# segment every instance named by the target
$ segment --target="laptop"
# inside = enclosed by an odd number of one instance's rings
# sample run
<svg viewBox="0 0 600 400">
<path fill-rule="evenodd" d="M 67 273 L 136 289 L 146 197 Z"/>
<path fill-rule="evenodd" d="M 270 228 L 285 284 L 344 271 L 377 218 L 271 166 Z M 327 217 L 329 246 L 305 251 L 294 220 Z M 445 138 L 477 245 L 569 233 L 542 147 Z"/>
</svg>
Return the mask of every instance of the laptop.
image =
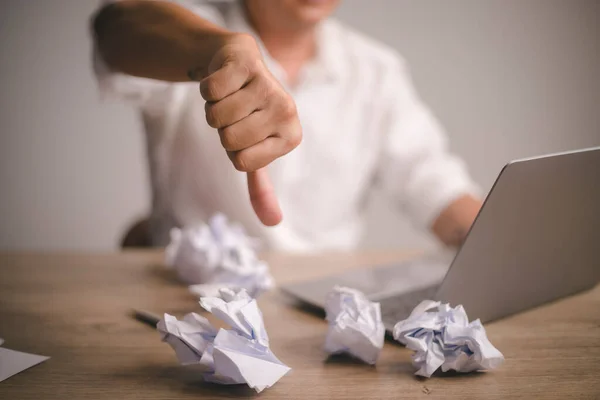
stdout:
<svg viewBox="0 0 600 400">
<path fill-rule="evenodd" d="M 399 264 L 352 270 L 339 275 L 283 286 L 283 291 L 308 304 L 324 309 L 326 294 L 336 285 L 351 287 L 360 290 L 372 300 L 380 302 L 384 325 L 389 333 L 397 322 L 407 317 L 415 306 L 425 299 L 437 300 L 455 305 L 462 304 L 470 318 L 488 322 L 594 287 L 600 280 L 600 153 L 600 147 L 511 161 L 501 171 L 460 249 L 454 254 L 442 252 L 410 260 Z"/>
</svg>

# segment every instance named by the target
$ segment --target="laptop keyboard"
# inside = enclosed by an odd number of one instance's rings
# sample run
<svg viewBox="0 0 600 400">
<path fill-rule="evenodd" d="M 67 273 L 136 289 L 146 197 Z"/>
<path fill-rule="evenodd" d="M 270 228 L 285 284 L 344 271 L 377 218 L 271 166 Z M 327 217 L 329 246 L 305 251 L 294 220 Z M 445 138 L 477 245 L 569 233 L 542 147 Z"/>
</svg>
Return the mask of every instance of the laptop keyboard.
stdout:
<svg viewBox="0 0 600 400">
<path fill-rule="evenodd" d="M 382 320 L 386 327 L 392 327 L 399 321 L 407 318 L 415 307 L 423 300 L 433 299 L 439 286 L 435 285 L 414 291 L 378 300 L 381 306 Z"/>
</svg>

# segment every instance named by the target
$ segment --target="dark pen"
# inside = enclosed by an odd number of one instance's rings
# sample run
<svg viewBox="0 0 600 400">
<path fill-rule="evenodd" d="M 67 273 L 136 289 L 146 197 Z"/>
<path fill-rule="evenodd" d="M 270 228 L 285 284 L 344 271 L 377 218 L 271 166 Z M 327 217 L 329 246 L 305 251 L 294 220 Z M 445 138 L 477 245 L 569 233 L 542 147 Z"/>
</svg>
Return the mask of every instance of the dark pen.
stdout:
<svg viewBox="0 0 600 400">
<path fill-rule="evenodd" d="M 157 315 L 148 311 L 142 310 L 133 309 L 130 314 L 137 320 L 150 326 L 154 328 L 156 328 L 157 323 L 159 322 L 161 318 Z"/>
</svg>

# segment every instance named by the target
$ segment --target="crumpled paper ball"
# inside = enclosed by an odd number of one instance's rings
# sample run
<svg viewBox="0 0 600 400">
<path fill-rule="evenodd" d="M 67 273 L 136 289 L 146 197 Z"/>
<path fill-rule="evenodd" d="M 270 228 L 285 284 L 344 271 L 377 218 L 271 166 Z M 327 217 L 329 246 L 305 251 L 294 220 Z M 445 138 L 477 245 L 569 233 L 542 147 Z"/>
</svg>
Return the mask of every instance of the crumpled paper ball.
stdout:
<svg viewBox="0 0 600 400">
<path fill-rule="evenodd" d="M 243 289 L 237 290 L 223 289 L 219 292 L 220 297 L 205 297 L 199 301 L 203 308 L 229 325 L 231 329 L 217 329 L 204 317 L 195 313 L 187 314 L 181 321 L 166 313 L 156 326 L 164 341 L 173 348 L 179 361 L 183 365 L 197 364 L 204 367 L 203 377 L 205 381 L 221 384 L 245 384 L 259 392 L 271 386 L 288 372 L 290 368 L 277 359 L 269 347 L 269 341 L 261 313 L 255 300 Z"/>
<path fill-rule="evenodd" d="M 167 266 L 174 269 L 181 280 L 190 286 L 190 291 L 199 296 L 215 296 L 222 287 L 237 288 L 244 288 L 252 297 L 256 297 L 273 287 L 274 281 L 265 262 L 258 259 L 256 252 L 258 245 L 258 241 L 247 236 L 241 226 L 236 224 L 228 224 L 227 219 L 223 214 L 217 214 L 210 219 L 209 225 L 203 225 L 181 229 L 175 228 L 171 230 L 171 240 L 165 251 L 165 261 Z"/>
<path fill-rule="evenodd" d="M 412 357 L 414 366 L 419 369 L 414 374 L 429 378 L 439 367 L 444 372 L 451 370 L 459 372 L 467 372 L 493 369 L 499 366 L 504 360 L 502 353 L 494 347 L 488 339 L 484 327 L 478 319 L 470 323 L 464 308 L 460 305 L 454 308 L 436 301 L 425 300 L 416 307 L 407 319 L 397 323 L 393 330 L 394 338 L 416 352 Z"/>
<path fill-rule="evenodd" d="M 329 327 L 325 343 L 325 350 L 329 353 L 347 353 L 369 364 L 375 364 L 380 353 L 384 343 L 385 329 L 381 319 L 380 307 L 379 303 L 369 301 L 363 293 L 357 290 L 344 287 L 337 286 L 327 295 L 325 310 Z"/>
</svg>

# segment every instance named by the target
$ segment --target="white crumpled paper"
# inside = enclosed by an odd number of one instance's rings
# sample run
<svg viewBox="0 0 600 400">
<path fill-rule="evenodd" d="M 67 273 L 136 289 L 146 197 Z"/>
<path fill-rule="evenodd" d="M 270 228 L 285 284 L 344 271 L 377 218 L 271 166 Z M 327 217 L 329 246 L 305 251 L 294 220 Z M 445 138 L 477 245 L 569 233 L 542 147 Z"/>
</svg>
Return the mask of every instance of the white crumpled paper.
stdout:
<svg viewBox="0 0 600 400">
<path fill-rule="evenodd" d="M 429 300 L 425 300 L 418 305 L 407 319 L 397 323 L 393 330 L 394 338 L 416 352 L 413 356 L 413 363 L 418 369 L 415 374 L 429 378 L 439 367 L 444 372 L 451 370 L 462 372 L 493 369 L 499 366 L 504 360 L 502 353 L 494 347 L 488 339 L 484 328 L 479 319 L 469 323 L 467 315 L 462 305 L 452 308 L 447 304 Z"/>
<path fill-rule="evenodd" d="M 329 328 L 325 343 L 325 350 L 329 353 L 348 353 L 369 364 L 375 364 L 384 343 L 385 329 L 381 319 L 380 304 L 369 301 L 363 293 L 357 290 L 344 287 L 336 286 L 328 295 L 326 301 L 326 318 L 329 323 Z"/>
<path fill-rule="evenodd" d="M 245 384 L 259 392 L 271 386 L 287 373 L 291 369 L 274 356 L 269 347 L 269 340 L 264 325 L 262 315 L 255 300 L 250 297 L 244 289 L 237 291 L 229 289 L 222 289 L 219 297 L 205 297 L 200 300 L 201 307 L 231 326 L 231 329 L 217 329 L 205 318 L 195 313 L 187 314 L 181 321 L 166 313 L 156 326 L 162 336 L 162 340 L 166 342 L 175 350 L 178 359 L 182 365 L 198 364 L 206 368 L 203 377 L 206 381 L 222 384 Z"/>
<path fill-rule="evenodd" d="M 226 287 L 233 288 L 244 288 L 253 297 L 257 297 L 261 293 L 273 287 L 274 283 L 266 263 L 258 259 L 256 252 L 258 241 L 247 236 L 241 226 L 236 224 L 228 224 L 227 219 L 223 214 L 217 214 L 210 219 L 209 225 L 203 225 L 181 229 L 175 228 L 171 231 L 171 241 L 166 250 L 165 260 L 168 267 L 175 269 L 181 280 L 190 285 L 190 291 L 199 296 L 215 296 L 220 288 Z"/>
</svg>

